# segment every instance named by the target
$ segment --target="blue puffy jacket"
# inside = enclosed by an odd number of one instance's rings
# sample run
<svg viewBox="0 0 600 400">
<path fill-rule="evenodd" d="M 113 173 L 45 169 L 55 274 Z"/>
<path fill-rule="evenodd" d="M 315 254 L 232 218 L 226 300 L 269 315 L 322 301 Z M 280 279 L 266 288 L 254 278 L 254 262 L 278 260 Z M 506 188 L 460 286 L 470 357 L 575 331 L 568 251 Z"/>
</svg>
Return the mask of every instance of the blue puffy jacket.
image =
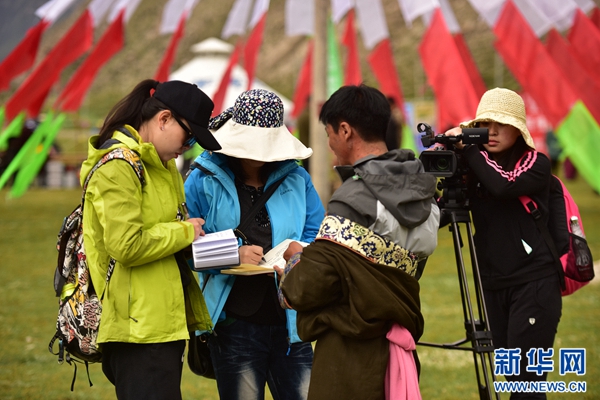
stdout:
<svg viewBox="0 0 600 400">
<path fill-rule="evenodd" d="M 282 177 L 287 176 L 266 203 L 266 207 L 271 223 L 273 248 L 286 238 L 310 243 L 314 240 L 324 216 L 324 208 L 311 180 L 310 175 L 293 160 L 278 162 L 278 167 L 268 178 L 265 189 Z M 203 218 L 206 222 L 203 228 L 207 233 L 236 228 L 240 222 L 240 206 L 233 174 L 227 165 L 227 157 L 221 154 L 205 151 L 194 161 L 199 165 L 191 171 L 185 183 L 186 200 L 190 216 Z M 206 281 L 204 297 L 214 325 L 226 317 L 223 309 L 234 282 L 236 276 L 216 274 Z M 286 310 L 289 337 L 291 342 L 299 342 L 295 327 L 296 313 L 292 310 Z M 201 287 L 204 283 L 207 273 L 199 273 Z"/>
</svg>

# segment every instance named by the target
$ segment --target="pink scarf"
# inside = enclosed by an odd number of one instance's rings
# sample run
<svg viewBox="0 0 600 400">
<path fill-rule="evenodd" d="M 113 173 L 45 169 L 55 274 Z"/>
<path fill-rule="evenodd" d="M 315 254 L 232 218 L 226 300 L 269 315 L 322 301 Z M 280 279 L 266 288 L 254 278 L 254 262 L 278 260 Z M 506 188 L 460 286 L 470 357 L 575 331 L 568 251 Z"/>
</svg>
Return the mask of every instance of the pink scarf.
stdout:
<svg viewBox="0 0 600 400">
<path fill-rule="evenodd" d="M 407 329 L 395 323 L 386 336 L 390 343 L 390 357 L 388 367 L 386 372 L 385 387 L 386 400 L 408 400 L 421 399 L 418 381 L 416 366 L 412 352 L 416 348 L 414 340 Z"/>
</svg>

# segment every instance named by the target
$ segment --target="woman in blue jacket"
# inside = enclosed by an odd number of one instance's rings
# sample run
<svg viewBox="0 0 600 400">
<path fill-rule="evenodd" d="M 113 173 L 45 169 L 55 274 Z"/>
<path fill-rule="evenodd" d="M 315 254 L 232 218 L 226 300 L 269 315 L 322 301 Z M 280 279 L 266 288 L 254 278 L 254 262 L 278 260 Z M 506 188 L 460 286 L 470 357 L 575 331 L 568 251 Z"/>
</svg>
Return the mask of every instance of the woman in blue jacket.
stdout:
<svg viewBox="0 0 600 400">
<path fill-rule="evenodd" d="M 243 233 L 246 239 L 239 248 L 240 262 L 257 265 L 265 253 L 285 239 L 310 242 L 314 239 L 324 215 L 324 208 L 308 174 L 295 160 L 308 158 L 313 152 L 295 138 L 283 124 L 283 104 L 274 93 L 259 88 L 240 94 L 235 105 L 212 120 L 209 126 L 223 148 L 218 152 L 205 151 L 196 160 L 195 166 L 184 184 L 190 216 L 203 218 L 206 222 L 203 228 L 207 233 L 236 228 L 258 198 L 276 181 L 285 178 L 263 207 L 255 215 Z M 301 342 L 296 333 L 295 312 L 282 310 L 278 302 L 274 274 L 243 276 L 200 274 L 205 298 L 215 329 L 208 341 L 221 399 L 263 399 L 266 382 L 274 399 L 306 399 L 313 354 L 311 344 Z"/>
</svg>

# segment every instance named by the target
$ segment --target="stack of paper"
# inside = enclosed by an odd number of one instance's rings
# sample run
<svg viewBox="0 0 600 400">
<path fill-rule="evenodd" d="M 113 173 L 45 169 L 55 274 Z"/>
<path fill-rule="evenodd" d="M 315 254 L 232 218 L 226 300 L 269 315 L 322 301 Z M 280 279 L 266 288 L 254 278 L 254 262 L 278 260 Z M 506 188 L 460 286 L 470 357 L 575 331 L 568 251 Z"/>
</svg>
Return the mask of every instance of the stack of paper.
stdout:
<svg viewBox="0 0 600 400">
<path fill-rule="evenodd" d="M 207 234 L 199 237 L 192 243 L 194 266 L 195 270 L 230 267 L 239 265 L 238 240 L 232 229 Z"/>
</svg>

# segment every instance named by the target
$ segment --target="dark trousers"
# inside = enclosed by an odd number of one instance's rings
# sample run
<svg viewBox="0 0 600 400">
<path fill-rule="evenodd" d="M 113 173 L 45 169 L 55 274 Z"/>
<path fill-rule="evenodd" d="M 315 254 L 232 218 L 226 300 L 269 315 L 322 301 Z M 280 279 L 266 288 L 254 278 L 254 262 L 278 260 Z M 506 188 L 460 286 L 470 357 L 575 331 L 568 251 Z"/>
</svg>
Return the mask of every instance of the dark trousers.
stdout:
<svg viewBox="0 0 600 400">
<path fill-rule="evenodd" d="M 185 349 L 185 340 L 172 342 L 149 344 L 119 343 L 103 343 L 102 348 L 102 370 L 109 381 L 115 385 L 116 395 L 119 400 L 143 399 L 164 400 L 178 400 L 182 398 L 180 387 L 183 363 L 183 356 Z"/>
<path fill-rule="evenodd" d="M 534 372 L 527 372 L 525 368 L 528 364 L 527 353 L 531 348 L 541 348 L 545 350 L 552 348 L 561 314 L 562 302 L 560 287 L 557 275 L 552 276 L 501 290 L 484 290 L 484 294 L 488 316 L 493 337 L 494 348 L 521 349 L 520 375 L 505 376 L 508 381 L 545 381 L 548 374 L 538 375 Z M 510 399 L 546 399 L 545 393 L 513 393 Z M 558 368 L 556 361 L 553 368 Z"/>
</svg>

